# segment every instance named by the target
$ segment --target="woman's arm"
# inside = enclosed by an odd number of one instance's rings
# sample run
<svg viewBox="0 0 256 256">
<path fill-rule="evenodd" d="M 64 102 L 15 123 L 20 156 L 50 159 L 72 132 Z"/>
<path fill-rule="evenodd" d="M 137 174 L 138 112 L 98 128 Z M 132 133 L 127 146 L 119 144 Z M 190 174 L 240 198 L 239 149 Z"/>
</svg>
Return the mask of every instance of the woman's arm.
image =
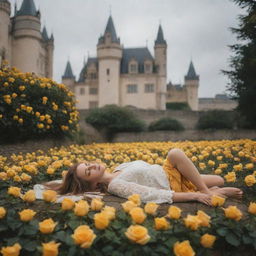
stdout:
<svg viewBox="0 0 256 256">
<path fill-rule="evenodd" d="M 202 193 L 192 192 L 174 192 L 172 198 L 174 203 L 175 202 L 179 202 L 192 201 L 196 201 L 201 202 L 208 205 L 211 205 L 211 195 Z"/>
</svg>

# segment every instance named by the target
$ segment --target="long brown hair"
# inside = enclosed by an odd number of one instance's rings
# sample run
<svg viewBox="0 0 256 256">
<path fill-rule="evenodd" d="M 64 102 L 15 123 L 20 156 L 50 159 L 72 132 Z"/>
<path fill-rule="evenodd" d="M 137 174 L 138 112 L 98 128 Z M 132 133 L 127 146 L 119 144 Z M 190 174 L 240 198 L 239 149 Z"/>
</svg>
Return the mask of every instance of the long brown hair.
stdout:
<svg viewBox="0 0 256 256">
<path fill-rule="evenodd" d="M 107 184 L 99 183 L 98 183 L 96 188 L 92 190 L 90 182 L 83 180 L 77 176 L 77 171 L 76 173 L 77 167 L 82 163 L 76 163 L 71 166 L 63 179 L 63 182 L 60 184 L 56 182 L 47 182 L 42 184 L 49 189 L 55 190 L 58 194 L 62 195 L 67 194 L 79 194 L 87 192 L 93 192 L 98 191 L 104 193 L 108 192 L 107 191 Z"/>
</svg>

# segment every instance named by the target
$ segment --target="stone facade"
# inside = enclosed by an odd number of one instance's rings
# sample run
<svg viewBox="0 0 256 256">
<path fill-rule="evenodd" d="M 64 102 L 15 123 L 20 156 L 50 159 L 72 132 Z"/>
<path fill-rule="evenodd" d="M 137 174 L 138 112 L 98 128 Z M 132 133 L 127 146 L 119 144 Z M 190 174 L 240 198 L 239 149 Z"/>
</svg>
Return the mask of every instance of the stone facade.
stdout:
<svg viewBox="0 0 256 256">
<path fill-rule="evenodd" d="M 10 65 L 15 67 L 24 72 L 33 72 L 40 76 L 52 78 L 53 72 L 53 60 L 54 40 L 53 35 L 49 38 L 45 27 L 41 30 L 41 22 L 40 20 L 41 16 L 40 11 L 37 11 L 33 0 L 23 0 L 21 7 L 18 11 L 15 4 L 14 16 L 11 18 L 11 3 L 7 0 L 0 0 L 0 63 L 3 60 L 7 60 Z"/>
</svg>

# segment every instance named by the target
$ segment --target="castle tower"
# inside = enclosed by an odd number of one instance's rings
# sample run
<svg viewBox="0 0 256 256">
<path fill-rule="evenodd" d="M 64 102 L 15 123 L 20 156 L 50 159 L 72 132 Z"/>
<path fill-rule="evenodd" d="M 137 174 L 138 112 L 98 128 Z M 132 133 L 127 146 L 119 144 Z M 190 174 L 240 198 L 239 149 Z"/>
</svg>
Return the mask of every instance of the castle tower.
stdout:
<svg viewBox="0 0 256 256">
<path fill-rule="evenodd" d="M 7 0 L 0 0 L 0 66 L 3 59 L 8 59 L 6 60 L 10 61 L 10 54 L 9 44 L 10 36 L 9 38 L 10 19 L 10 15 L 11 11 L 10 2 Z"/>
<path fill-rule="evenodd" d="M 158 34 L 157 33 L 157 38 L 155 41 L 154 52 L 155 50 L 155 64 L 157 67 L 157 74 L 158 72 L 157 79 L 156 91 L 157 95 L 157 104 L 156 108 L 158 109 L 165 110 L 166 108 L 166 96 L 167 72 L 166 73 L 167 65 L 167 56 L 166 50 L 167 52 L 167 44 L 165 40 L 163 35 L 163 31 L 161 25 L 159 25 Z"/>
<path fill-rule="evenodd" d="M 66 85 L 72 92 L 74 92 L 75 78 L 75 76 L 73 74 L 72 68 L 69 60 L 68 60 L 64 74 L 62 77 L 62 83 Z"/>
<path fill-rule="evenodd" d="M 99 38 L 97 46 L 98 67 L 99 87 L 99 108 L 107 104 L 115 104 L 120 105 L 120 64 L 122 56 L 122 48 L 120 44 L 120 40 L 117 36 L 111 15 L 108 20 L 104 35 Z"/>
<path fill-rule="evenodd" d="M 198 95 L 199 79 L 199 75 L 196 74 L 194 66 L 192 61 L 191 60 L 189 67 L 187 75 L 185 77 L 185 85 L 187 92 L 187 101 L 191 109 L 195 111 L 198 111 Z"/>
<path fill-rule="evenodd" d="M 45 75 L 46 64 L 45 58 L 45 54 L 40 52 L 42 39 L 41 31 L 40 12 L 36 10 L 36 8 L 33 0 L 24 0 L 19 11 L 18 10 L 13 20 L 13 41 L 12 45 L 13 51 L 13 55 L 12 66 L 15 66 L 24 72 L 34 72 L 39 75 Z"/>
</svg>

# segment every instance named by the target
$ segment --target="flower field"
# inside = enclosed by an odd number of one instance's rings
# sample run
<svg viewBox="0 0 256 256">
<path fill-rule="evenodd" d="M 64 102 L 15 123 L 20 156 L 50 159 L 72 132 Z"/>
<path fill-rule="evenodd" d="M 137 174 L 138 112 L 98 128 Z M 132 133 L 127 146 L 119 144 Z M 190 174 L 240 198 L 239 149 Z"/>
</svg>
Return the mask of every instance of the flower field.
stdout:
<svg viewBox="0 0 256 256">
<path fill-rule="evenodd" d="M 72 145 L 68 147 L 52 148 L 47 153 L 40 150 L 32 153 L 12 155 L 8 158 L 0 155 L 0 251 L 4 256 L 15 255 L 115 255 L 174 255 L 178 256 L 211 255 L 218 251 L 224 253 L 218 255 L 243 255 L 244 250 L 256 255 L 256 142 L 251 140 L 223 140 L 221 141 L 175 142 L 127 143 L 79 145 Z M 140 159 L 152 164 L 162 164 L 170 148 L 180 148 L 185 152 L 202 174 L 217 174 L 223 176 L 226 182 L 225 186 L 233 186 L 241 188 L 244 192 L 243 204 L 246 205 L 246 212 L 242 212 L 237 206 L 225 206 L 225 200 L 215 195 L 212 199 L 213 206 L 207 211 L 198 210 L 196 215 L 188 214 L 185 218 L 181 217 L 182 208 L 177 204 L 169 207 L 166 215 L 160 216 L 158 211 L 159 205 L 152 203 L 142 204 L 138 195 L 132 195 L 122 205 L 122 210 L 118 210 L 105 204 L 101 199 L 94 199 L 90 201 L 82 200 L 76 203 L 67 198 L 60 204 L 54 203 L 56 199 L 56 192 L 48 190 L 44 194 L 44 200 L 36 200 L 32 189 L 34 184 L 63 177 L 71 164 L 77 161 L 94 161 L 106 164 L 108 173 L 121 163 Z"/>
</svg>

